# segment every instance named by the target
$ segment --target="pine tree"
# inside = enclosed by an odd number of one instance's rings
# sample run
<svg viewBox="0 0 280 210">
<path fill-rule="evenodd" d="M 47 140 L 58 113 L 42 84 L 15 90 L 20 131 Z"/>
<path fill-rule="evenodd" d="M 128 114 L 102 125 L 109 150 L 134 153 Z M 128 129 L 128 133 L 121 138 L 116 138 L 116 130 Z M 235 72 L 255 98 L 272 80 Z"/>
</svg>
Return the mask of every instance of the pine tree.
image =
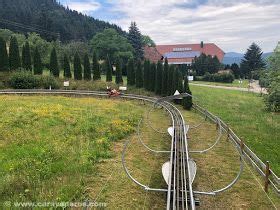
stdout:
<svg viewBox="0 0 280 210">
<path fill-rule="evenodd" d="M 168 95 L 172 95 L 174 94 L 173 89 L 174 89 L 173 86 L 173 74 L 175 70 L 175 66 L 173 65 L 171 65 L 168 71 L 168 78 L 167 85 L 168 91 Z"/>
<path fill-rule="evenodd" d="M 22 49 L 22 67 L 27 70 L 32 71 L 32 66 L 31 55 L 29 43 L 27 40 L 26 42 Z"/>
<path fill-rule="evenodd" d="M 70 64 L 68 56 L 65 54 L 64 55 L 63 65 L 64 73 L 64 77 L 68 79 L 72 78 L 72 76 Z"/>
<path fill-rule="evenodd" d="M 142 65 L 140 60 L 138 60 L 137 63 L 137 65 L 135 77 L 136 87 L 138 88 L 142 88 L 143 86 L 143 72 Z"/>
<path fill-rule="evenodd" d="M 149 84 L 150 80 L 149 82 L 150 70 L 150 62 L 149 60 L 145 60 L 144 65 L 144 88 L 147 90 L 149 90 Z"/>
<path fill-rule="evenodd" d="M 76 52 L 74 56 L 74 79 L 77 80 L 82 80 L 82 69 L 80 57 L 77 52 Z"/>
<path fill-rule="evenodd" d="M 254 71 L 260 70 L 266 67 L 266 64 L 263 59 L 262 56 L 263 53 L 261 49 L 257 44 L 253 43 L 251 45 L 244 56 L 244 58 L 241 62 L 240 67 L 241 65 L 241 70 L 242 74 L 248 78 L 251 76 L 251 72 Z"/>
<path fill-rule="evenodd" d="M 59 69 L 56 50 L 57 49 L 53 48 L 51 53 L 50 62 L 50 72 L 51 72 L 53 76 L 58 77 L 59 77 Z"/>
<path fill-rule="evenodd" d="M 84 59 L 84 80 L 88 80 L 88 81 L 92 79 L 91 74 L 91 70 L 89 58 L 87 54 L 85 54 Z"/>
<path fill-rule="evenodd" d="M 160 61 L 158 61 L 157 66 L 156 73 L 155 88 L 155 93 L 159 95 L 162 93 L 162 77 L 163 69 L 162 62 Z"/>
<path fill-rule="evenodd" d="M 155 91 L 155 86 L 156 82 L 155 84 L 156 78 L 156 64 L 154 63 L 151 64 L 149 79 L 149 91 Z"/>
<path fill-rule="evenodd" d="M 40 53 L 38 49 L 38 47 L 36 47 L 34 53 L 34 58 L 33 56 L 34 64 L 34 74 L 37 75 L 42 75 L 43 71 L 43 67 Z"/>
<path fill-rule="evenodd" d="M 111 82 L 112 80 L 112 70 L 113 72 L 112 67 L 108 54 L 107 56 L 106 65 L 106 80 L 107 82 Z"/>
<path fill-rule="evenodd" d="M 167 58 L 165 58 L 164 68 L 163 72 L 162 81 L 162 94 L 163 96 L 167 96 L 168 94 L 168 78 L 169 70 L 169 66 Z"/>
<path fill-rule="evenodd" d="M 129 30 L 128 39 L 132 46 L 133 46 L 134 50 L 134 55 L 136 59 L 138 59 L 142 60 L 144 57 L 144 52 L 142 42 L 142 37 L 141 33 L 136 24 L 136 22 L 132 22 L 130 27 Z"/>
<path fill-rule="evenodd" d="M 117 84 L 121 84 L 123 83 L 122 72 L 122 63 L 120 58 L 118 56 L 116 64 L 116 74 L 115 83 Z"/>
<path fill-rule="evenodd" d="M 15 70 L 19 68 L 20 66 L 21 68 L 21 63 L 19 50 L 18 43 L 16 37 L 11 37 L 9 51 L 9 62 L 10 68 L 11 70 Z"/>
<path fill-rule="evenodd" d="M 240 68 L 239 68 L 238 64 L 234 63 L 232 64 L 230 69 L 231 69 L 236 79 L 240 78 L 241 76 Z"/>
<path fill-rule="evenodd" d="M 9 69 L 9 60 L 7 52 L 7 48 L 5 40 L 1 37 L 0 38 L 0 71 L 8 71 Z"/>
<path fill-rule="evenodd" d="M 135 72 L 134 61 L 133 59 L 129 59 L 128 63 L 127 72 L 127 81 L 128 85 L 132 86 L 135 85 Z"/>
<path fill-rule="evenodd" d="M 188 97 L 184 97 L 183 100 L 183 106 L 186 110 L 190 110 L 191 109 L 193 104 L 192 101 L 192 97 L 190 96 L 186 96 Z M 183 92 L 192 95 L 192 91 L 191 93 L 189 86 L 188 76 L 185 76 L 184 81 L 184 87 Z"/>
<path fill-rule="evenodd" d="M 101 78 L 100 67 L 99 65 L 97 56 L 95 52 L 93 54 L 93 80 L 100 80 Z"/>
</svg>

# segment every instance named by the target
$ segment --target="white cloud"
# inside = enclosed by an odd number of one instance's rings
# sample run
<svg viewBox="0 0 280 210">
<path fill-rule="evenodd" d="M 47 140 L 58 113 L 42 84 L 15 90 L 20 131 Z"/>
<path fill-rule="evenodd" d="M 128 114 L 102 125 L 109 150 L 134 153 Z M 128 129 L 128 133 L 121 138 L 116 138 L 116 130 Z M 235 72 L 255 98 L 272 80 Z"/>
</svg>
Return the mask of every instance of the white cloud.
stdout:
<svg viewBox="0 0 280 210">
<path fill-rule="evenodd" d="M 67 4 L 67 5 L 70 9 L 75 10 L 77 11 L 85 14 L 89 12 L 90 11 L 95 11 L 99 9 L 100 9 L 101 5 L 100 3 L 93 1 L 86 1 L 84 2 L 80 1 L 76 0 L 78 1 L 72 1 Z"/>
<path fill-rule="evenodd" d="M 127 0 L 107 0 L 114 5 L 111 12 L 121 12 L 125 17 L 114 21 L 124 28 L 128 28 L 131 20 L 136 21 L 142 33 L 150 35 L 158 44 L 181 43 L 199 42 L 203 40 L 206 42 L 214 42 L 220 46 L 224 51 L 245 51 L 250 44 L 254 41 L 262 47 L 264 51 L 272 51 L 280 39 L 280 15 L 279 11 L 280 5 L 280 0 L 208 0 L 207 3 L 198 5 L 195 0 L 169 0 L 165 1 L 159 0 L 139 0 L 135 1 Z"/>
</svg>

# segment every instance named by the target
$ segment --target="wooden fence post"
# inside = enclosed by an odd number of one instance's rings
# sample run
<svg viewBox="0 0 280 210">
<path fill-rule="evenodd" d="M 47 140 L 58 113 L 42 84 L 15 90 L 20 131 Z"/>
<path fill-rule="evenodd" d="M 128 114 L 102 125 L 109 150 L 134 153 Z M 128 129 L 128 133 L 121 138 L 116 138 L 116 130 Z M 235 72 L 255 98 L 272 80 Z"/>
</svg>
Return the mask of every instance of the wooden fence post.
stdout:
<svg viewBox="0 0 280 210">
<path fill-rule="evenodd" d="M 265 177 L 265 181 L 264 188 L 265 192 L 268 192 L 269 179 L 270 171 L 269 161 L 266 161 Z"/>
</svg>

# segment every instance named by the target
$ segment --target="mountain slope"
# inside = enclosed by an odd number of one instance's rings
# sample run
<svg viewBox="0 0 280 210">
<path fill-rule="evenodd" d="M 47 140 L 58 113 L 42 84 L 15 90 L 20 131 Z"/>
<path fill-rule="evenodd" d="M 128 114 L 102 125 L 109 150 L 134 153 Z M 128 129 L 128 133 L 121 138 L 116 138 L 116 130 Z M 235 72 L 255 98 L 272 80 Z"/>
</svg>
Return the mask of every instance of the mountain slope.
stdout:
<svg viewBox="0 0 280 210">
<path fill-rule="evenodd" d="M 62 41 L 65 42 L 72 40 L 86 41 L 91 39 L 96 33 L 108 28 L 115 28 L 120 34 L 125 35 L 125 33 L 119 26 L 95 19 L 64 7 L 54 0 L 0 0 L 0 28 L 6 28 L 17 32 L 24 33 L 35 31 L 33 28 L 40 29 L 36 31 L 43 37 L 48 40 L 54 40 L 58 38 Z"/>
<path fill-rule="evenodd" d="M 230 65 L 234 63 L 237 63 L 239 66 L 244 56 L 243 54 L 234 52 L 228 52 L 230 53 L 226 53 L 225 55 L 222 63 L 224 64 L 228 64 Z M 270 55 L 271 57 L 272 52 L 268 52 L 270 53 L 264 53 L 262 57 L 266 60 Z"/>
</svg>

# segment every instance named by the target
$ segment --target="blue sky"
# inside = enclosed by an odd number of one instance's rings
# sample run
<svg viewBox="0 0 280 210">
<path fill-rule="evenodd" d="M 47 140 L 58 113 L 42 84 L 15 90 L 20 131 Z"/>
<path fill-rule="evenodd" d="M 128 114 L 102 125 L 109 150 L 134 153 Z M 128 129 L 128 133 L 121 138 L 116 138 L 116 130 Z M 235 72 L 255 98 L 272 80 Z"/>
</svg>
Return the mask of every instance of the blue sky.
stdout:
<svg viewBox="0 0 280 210">
<path fill-rule="evenodd" d="M 90 16 L 117 24 L 125 30 L 127 30 L 131 21 L 136 21 L 142 33 L 150 36 L 158 44 L 193 43 L 198 43 L 202 40 L 205 42 L 214 42 L 226 52 L 234 51 L 243 53 L 252 42 L 259 44 L 265 52 L 272 51 L 280 40 L 280 0 L 164 0 L 67 0 L 59 0 L 62 4 Z"/>
</svg>

